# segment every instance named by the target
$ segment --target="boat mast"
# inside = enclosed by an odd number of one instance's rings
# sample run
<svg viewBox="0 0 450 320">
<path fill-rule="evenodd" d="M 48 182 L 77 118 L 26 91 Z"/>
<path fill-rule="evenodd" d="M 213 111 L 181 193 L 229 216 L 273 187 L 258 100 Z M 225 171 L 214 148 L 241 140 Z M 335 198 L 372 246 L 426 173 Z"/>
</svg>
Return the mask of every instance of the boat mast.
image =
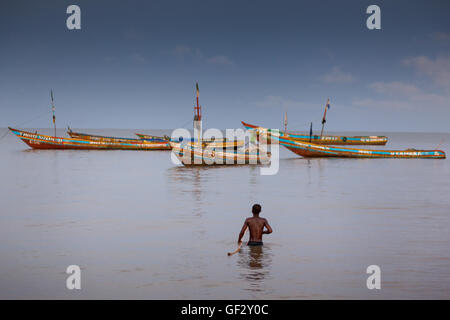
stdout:
<svg viewBox="0 0 450 320">
<path fill-rule="evenodd" d="M 286 135 L 287 129 L 288 120 L 287 117 L 287 112 L 285 112 L 284 121 L 284 126 L 285 127 L 284 130 Z"/>
<path fill-rule="evenodd" d="M 320 134 L 321 138 L 322 137 L 325 123 L 326 123 L 326 119 L 327 109 L 331 108 L 330 107 L 330 102 L 328 97 L 327 102 L 327 104 L 326 104 L 323 117 L 322 122 L 321 136 Z"/>
<path fill-rule="evenodd" d="M 52 111 L 53 115 L 52 119 L 53 117 L 54 133 L 55 138 L 56 136 L 56 125 L 55 112 L 55 108 L 53 94 L 52 89 L 51 91 L 51 95 Z"/>
<path fill-rule="evenodd" d="M 198 136 L 198 141 L 200 144 L 201 139 L 202 121 L 201 111 L 201 107 L 199 104 L 199 89 L 198 82 L 196 82 L 196 106 L 194 106 L 194 131 L 197 130 Z"/>
</svg>

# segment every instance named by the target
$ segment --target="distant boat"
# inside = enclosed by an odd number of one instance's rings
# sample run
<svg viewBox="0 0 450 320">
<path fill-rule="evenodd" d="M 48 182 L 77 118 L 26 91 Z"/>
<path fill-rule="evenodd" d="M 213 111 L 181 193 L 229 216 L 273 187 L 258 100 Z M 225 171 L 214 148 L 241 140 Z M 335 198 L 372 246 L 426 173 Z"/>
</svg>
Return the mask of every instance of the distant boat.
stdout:
<svg viewBox="0 0 450 320">
<path fill-rule="evenodd" d="M 168 141 L 148 141 L 139 139 L 110 137 L 77 133 L 73 132 L 69 127 L 68 133 L 72 138 L 56 137 L 56 125 L 55 108 L 53 92 L 51 89 L 50 94 L 51 98 L 52 116 L 54 131 L 54 136 L 44 135 L 8 127 L 12 132 L 33 149 L 61 149 L 94 150 L 171 150 Z"/>
<path fill-rule="evenodd" d="M 34 149 L 65 149 L 88 150 L 167 150 L 171 148 L 167 142 L 150 142 L 138 140 L 135 142 L 124 142 L 98 141 L 76 138 L 68 138 L 51 136 L 39 134 L 17 129 L 9 128 L 12 132 L 29 146 Z"/>
<path fill-rule="evenodd" d="M 418 150 L 414 149 L 398 150 L 391 150 L 357 149 L 342 147 L 337 147 L 321 145 L 313 143 L 299 141 L 290 137 L 282 136 L 277 137 L 274 135 L 274 139 L 278 139 L 279 143 L 291 151 L 303 157 L 333 157 L 356 158 L 414 158 L 437 159 L 445 159 L 446 155 L 444 151 L 440 150 Z"/>
<path fill-rule="evenodd" d="M 242 148 L 230 151 L 226 149 L 209 147 L 205 148 L 196 147 L 195 144 L 175 142 L 170 142 L 172 149 L 172 151 L 184 166 L 207 165 L 230 165 L 259 164 L 270 164 L 271 153 L 258 149 L 251 150 Z"/>
<path fill-rule="evenodd" d="M 166 138 L 158 136 L 149 135 L 145 134 L 135 133 L 139 138 L 139 139 L 153 141 L 169 141 Z"/>
<path fill-rule="evenodd" d="M 210 146 L 226 148 L 235 148 L 240 147 L 244 145 L 244 141 L 242 140 L 228 140 L 224 138 L 220 138 L 222 139 L 202 139 L 202 144 L 205 148 L 206 145 Z M 155 139 L 160 138 L 155 136 L 144 134 L 136 133 L 136 135 L 142 139 L 147 140 Z M 182 138 L 181 140 L 171 140 L 169 136 L 164 136 L 162 139 L 165 141 L 170 142 L 168 141 L 175 142 L 182 142 Z M 191 143 L 195 143 L 196 140 L 193 138 L 191 138 Z"/>
<path fill-rule="evenodd" d="M 196 86 L 196 105 L 194 105 L 194 116 L 193 121 L 194 131 L 198 136 L 185 141 L 181 140 L 177 141 L 170 140 L 170 144 L 172 151 L 184 166 L 196 165 L 245 164 L 265 164 L 270 163 L 270 153 L 265 153 L 254 150 L 244 149 L 245 140 L 229 140 L 221 138 L 219 139 L 202 139 L 202 116 L 201 112 L 202 108 L 199 102 L 199 89 L 197 81 Z"/>
<path fill-rule="evenodd" d="M 205 147 L 227 148 L 235 149 L 241 147 L 245 144 L 243 140 L 208 140 L 202 139 L 202 146 Z M 191 140 L 190 144 L 193 145 L 197 142 Z"/>
<path fill-rule="evenodd" d="M 148 136 L 149 138 L 138 139 L 134 138 L 112 137 L 108 136 L 106 136 L 89 134 L 76 132 L 73 131 L 69 128 L 67 132 L 70 137 L 75 138 L 79 138 L 89 140 L 107 142 L 113 142 L 136 143 L 140 143 L 144 141 L 159 142 L 167 142 L 165 143 L 169 142 L 162 137 L 151 136 Z"/>
<path fill-rule="evenodd" d="M 307 142 L 311 142 L 316 144 L 327 145 L 384 145 L 388 142 L 388 138 L 384 136 L 332 136 L 326 135 L 322 136 L 316 135 L 307 135 L 297 134 L 286 132 L 281 132 L 280 130 L 279 135 L 282 137 L 286 137 L 292 139 L 296 141 Z M 268 129 L 254 125 L 246 123 L 242 121 L 241 122 L 246 129 L 259 129 L 266 130 L 268 134 L 268 137 L 270 137 L 271 129 Z"/>
</svg>

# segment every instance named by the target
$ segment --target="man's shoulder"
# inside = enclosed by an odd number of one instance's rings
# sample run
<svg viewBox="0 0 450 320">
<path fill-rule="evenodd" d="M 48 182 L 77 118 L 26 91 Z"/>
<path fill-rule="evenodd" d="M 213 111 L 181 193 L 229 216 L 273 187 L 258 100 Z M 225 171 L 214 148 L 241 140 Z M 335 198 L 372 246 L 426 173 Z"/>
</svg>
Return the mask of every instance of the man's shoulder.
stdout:
<svg viewBox="0 0 450 320">
<path fill-rule="evenodd" d="M 266 218 L 258 217 L 250 217 L 246 218 L 246 221 L 262 221 L 267 222 L 267 219 Z"/>
</svg>

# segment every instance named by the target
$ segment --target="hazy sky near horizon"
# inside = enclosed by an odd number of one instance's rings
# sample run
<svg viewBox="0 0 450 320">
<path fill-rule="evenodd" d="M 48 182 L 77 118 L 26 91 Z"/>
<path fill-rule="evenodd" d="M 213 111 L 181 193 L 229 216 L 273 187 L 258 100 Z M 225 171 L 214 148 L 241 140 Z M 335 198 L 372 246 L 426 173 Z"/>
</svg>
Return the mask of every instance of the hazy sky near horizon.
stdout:
<svg viewBox="0 0 450 320">
<path fill-rule="evenodd" d="M 345 1 L 133 1 L 98 0 L 94 1 L 36 1 L 10 0 L 0 2 L 0 127 L 13 126 L 24 123 L 23 127 L 51 127 L 50 88 L 54 91 L 58 127 L 91 128 L 164 128 L 190 127 L 195 99 L 195 81 L 199 81 L 201 104 L 203 108 L 204 128 L 239 128 L 241 120 L 274 128 L 282 126 L 284 111 L 288 113 L 290 130 L 308 130 L 310 121 L 314 122 L 314 129 L 319 130 L 324 106 L 328 96 L 331 102 L 326 129 L 337 131 L 450 131 L 450 1 L 367 1 L 363 0 Z M 66 7 L 75 3 L 81 7 L 81 30 L 68 30 L 66 26 Z M 368 30 L 366 26 L 366 7 L 375 3 L 381 7 L 381 30 Z M 48 112 L 48 116 L 29 121 Z"/>
</svg>

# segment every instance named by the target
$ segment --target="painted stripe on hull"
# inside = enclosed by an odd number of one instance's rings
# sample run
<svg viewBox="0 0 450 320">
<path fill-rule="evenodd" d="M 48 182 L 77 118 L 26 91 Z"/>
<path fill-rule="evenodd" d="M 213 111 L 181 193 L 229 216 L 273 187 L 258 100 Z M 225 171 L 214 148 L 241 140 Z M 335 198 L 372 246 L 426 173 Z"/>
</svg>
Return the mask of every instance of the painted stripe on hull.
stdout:
<svg viewBox="0 0 450 320">
<path fill-rule="evenodd" d="M 167 141 L 161 138 L 145 139 L 127 138 L 96 135 L 81 133 L 71 131 L 67 131 L 68 135 L 72 138 L 79 139 L 97 141 L 103 142 L 124 143 L 130 143 L 141 144 L 141 143 L 149 141 L 154 142 L 167 142 Z"/>
<path fill-rule="evenodd" d="M 280 144 L 297 154 L 304 157 L 339 157 L 362 158 L 424 158 L 445 159 L 446 156 L 444 151 L 438 150 L 376 150 L 358 149 L 342 148 L 303 143 L 287 139 L 278 138 Z"/>
</svg>

